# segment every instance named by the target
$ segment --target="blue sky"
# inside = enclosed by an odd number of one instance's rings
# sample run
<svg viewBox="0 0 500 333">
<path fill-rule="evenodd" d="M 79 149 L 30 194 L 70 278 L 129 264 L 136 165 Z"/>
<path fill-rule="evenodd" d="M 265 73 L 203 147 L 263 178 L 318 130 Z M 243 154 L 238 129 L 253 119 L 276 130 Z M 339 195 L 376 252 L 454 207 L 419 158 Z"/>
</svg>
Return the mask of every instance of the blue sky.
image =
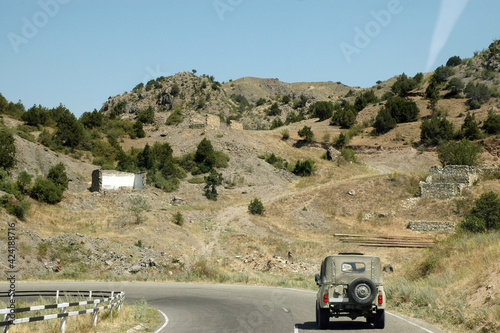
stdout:
<svg viewBox="0 0 500 333">
<path fill-rule="evenodd" d="M 0 0 L 0 92 L 10 101 L 22 101 L 27 108 L 36 103 L 51 107 L 63 104 L 78 116 L 95 108 L 99 109 L 107 98 L 130 90 L 137 84 L 158 77 L 196 69 L 198 74 L 212 75 L 220 82 L 247 76 L 277 78 L 286 82 L 315 81 L 338 81 L 351 86 L 370 87 L 378 80 L 384 80 L 403 72 L 409 75 L 432 70 L 454 55 L 466 58 L 487 47 L 495 39 L 500 38 L 500 1 L 494 0 L 179 0 Z"/>
</svg>

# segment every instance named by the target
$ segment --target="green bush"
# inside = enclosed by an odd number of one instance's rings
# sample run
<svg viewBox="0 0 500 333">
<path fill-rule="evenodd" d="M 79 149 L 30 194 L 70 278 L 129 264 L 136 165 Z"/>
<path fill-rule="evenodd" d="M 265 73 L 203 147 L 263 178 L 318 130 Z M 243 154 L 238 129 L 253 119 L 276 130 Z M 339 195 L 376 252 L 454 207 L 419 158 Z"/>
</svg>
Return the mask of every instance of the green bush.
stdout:
<svg viewBox="0 0 500 333">
<path fill-rule="evenodd" d="M 10 169 L 15 166 L 16 162 L 15 155 L 16 157 L 16 148 L 14 144 L 14 139 L 13 135 L 8 132 L 8 131 L 4 129 L 0 129 L 0 168 L 4 168 L 6 170 Z"/>
<path fill-rule="evenodd" d="M 130 136 L 132 139 L 139 138 L 143 138 L 147 135 L 146 134 L 143 128 L 143 124 L 141 121 L 137 120 L 134 124 L 131 131 Z"/>
<path fill-rule="evenodd" d="M 281 131 L 282 136 L 282 140 L 288 140 L 290 136 L 288 129 L 285 129 Z"/>
<path fill-rule="evenodd" d="M 61 162 L 51 167 L 47 175 L 47 179 L 52 181 L 52 182 L 63 190 L 68 189 L 68 186 L 69 180 L 65 170 L 66 170 L 64 164 Z"/>
<path fill-rule="evenodd" d="M 358 161 L 358 158 L 353 150 L 348 148 L 342 148 L 341 151 L 341 155 L 344 161 L 349 162 L 347 163 L 353 162 L 355 162 L 354 163 Z"/>
<path fill-rule="evenodd" d="M 274 119 L 271 124 L 270 128 L 271 130 L 277 128 L 282 127 L 284 124 L 282 120 L 278 118 L 276 119 Z"/>
<path fill-rule="evenodd" d="M 496 193 L 492 192 L 488 192 L 481 195 L 480 198 L 475 201 L 473 206 L 464 219 L 458 226 L 463 230 L 474 232 L 483 232 L 500 229 L 500 199 Z"/>
<path fill-rule="evenodd" d="M 180 107 L 175 107 L 174 109 L 167 119 L 165 124 L 168 125 L 176 125 L 181 123 L 185 120 L 184 119 L 182 115 L 182 108 Z"/>
<path fill-rule="evenodd" d="M 15 184 L 20 193 L 24 195 L 28 194 L 31 188 L 31 183 L 33 176 L 29 174 L 25 171 L 22 171 L 18 176 L 18 178 Z"/>
<path fill-rule="evenodd" d="M 470 140 L 476 140 L 480 138 L 481 137 L 481 133 L 478 124 L 475 119 L 475 115 L 468 112 L 466 118 L 465 116 L 464 122 L 461 128 L 461 136 Z"/>
<path fill-rule="evenodd" d="M 375 119 L 374 126 L 374 134 L 378 135 L 386 133 L 395 128 L 397 124 L 396 119 L 393 118 L 390 112 L 387 108 L 383 107 L 379 110 L 379 111 Z"/>
<path fill-rule="evenodd" d="M 61 201 L 63 196 L 63 191 L 60 187 L 55 184 L 50 180 L 40 176 L 37 177 L 29 195 L 34 199 L 40 202 L 51 204 L 55 204 Z"/>
<path fill-rule="evenodd" d="M 277 102 L 274 102 L 271 106 L 269 110 L 266 111 L 266 114 L 269 116 L 277 116 L 281 114 L 281 111 L 279 107 Z"/>
<path fill-rule="evenodd" d="M 304 138 L 307 143 L 310 143 L 314 141 L 314 134 L 310 127 L 306 126 L 305 126 L 300 130 L 298 131 L 298 135 L 303 138 Z"/>
<path fill-rule="evenodd" d="M 432 74 L 431 80 L 432 80 L 439 84 L 448 81 L 446 80 L 456 72 L 453 68 L 454 67 L 444 66 L 439 66 L 434 72 L 433 76 Z"/>
<path fill-rule="evenodd" d="M 265 158 L 265 160 L 266 162 L 272 165 L 276 168 L 281 169 L 286 169 L 287 163 L 284 159 L 278 156 L 277 156 L 273 153 L 269 155 Z"/>
<path fill-rule="evenodd" d="M 264 205 L 263 204 L 258 198 L 254 198 L 250 203 L 248 207 L 248 211 L 252 214 L 255 215 L 263 215 L 265 211 Z"/>
<path fill-rule="evenodd" d="M 204 188 L 207 199 L 216 201 L 218 196 L 218 191 L 217 193 L 216 187 L 222 184 L 223 178 L 221 173 L 217 173 L 216 171 L 212 169 L 209 175 L 205 177 L 204 177 L 206 184 Z"/>
<path fill-rule="evenodd" d="M 354 106 L 357 112 L 359 112 L 365 108 L 368 104 L 375 103 L 379 100 L 378 99 L 373 91 L 373 90 L 370 89 L 360 94 L 355 100 Z"/>
<path fill-rule="evenodd" d="M 342 127 L 343 128 L 349 128 L 353 126 L 356 122 L 357 111 L 354 106 L 347 102 L 348 103 L 345 103 L 343 107 L 337 109 L 333 115 L 332 118 L 330 125 L 338 125 Z"/>
<path fill-rule="evenodd" d="M 414 89 L 419 85 L 422 80 L 423 76 L 420 72 L 412 78 L 408 77 L 405 73 L 402 73 L 397 79 L 391 87 L 391 90 L 394 95 L 399 95 L 397 96 L 403 97 L 407 96 L 410 91 Z"/>
<path fill-rule="evenodd" d="M 150 105 L 148 108 L 138 113 L 138 117 L 137 119 L 141 122 L 145 124 L 150 124 L 154 123 L 154 117 L 155 113 L 153 108 Z"/>
<path fill-rule="evenodd" d="M 396 121 L 398 123 L 412 122 L 417 120 L 419 115 L 419 110 L 415 102 L 410 100 L 407 100 L 398 96 L 387 100 L 385 107 L 389 111 L 391 115 Z"/>
<path fill-rule="evenodd" d="M 183 226 L 184 222 L 184 218 L 181 212 L 177 212 L 177 213 L 173 215 L 173 223 L 180 226 Z"/>
<path fill-rule="evenodd" d="M 313 174 L 315 168 L 315 164 L 314 161 L 308 159 L 304 161 L 297 161 L 293 170 L 293 174 L 304 177 L 305 176 L 309 176 Z"/>
<path fill-rule="evenodd" d="M 321 121 L 325 120 L 331 117 L 332 117 L 333 111 L 334 108 L 332 103 L 328 101 L 321 101 L 313 103 L 309 107 L 309 111 L 312 115 L 313 117 L 317 117 Z"/>
<path fill-rule="evenodd" d="M 475 166 L 481 163 L 481 156 L 482 148 L 478 145 L 472 142 L 467 139 L 463 139 L 458 142 L 450 141 L 445 143 L 438 147 L 438 157 L 443 166 L 448 165 L 464 165 Z"/>
<path fill-rule="evenodd" d="M 451 140 L 454 135 L 454 128 L 453 124 L 446 119 L 446 117 L 442 117 L 435 115 L 430 119 L 423 119 L 421 126 L 421 133 L 420 137 L 423 144 L 428 146 L 433 145 L 437 145 L 445 141 Z"/>
<path fill-rule="evenodd" d="M 453 56 L 449 58 L 446 64 L 447 67 L 454 67 L 460 65 L 462 62 L 461 58 L 458 56 Z"/>
<path fill-rule="evenodd" d="M 500 132 L 500 114 L 496 114 L 491 108 L 488 112 L 488 116 L 486 120 L 484 122 L 482 127 L 485 132 L 489 134 L 499 134 Z"/>
</svg>

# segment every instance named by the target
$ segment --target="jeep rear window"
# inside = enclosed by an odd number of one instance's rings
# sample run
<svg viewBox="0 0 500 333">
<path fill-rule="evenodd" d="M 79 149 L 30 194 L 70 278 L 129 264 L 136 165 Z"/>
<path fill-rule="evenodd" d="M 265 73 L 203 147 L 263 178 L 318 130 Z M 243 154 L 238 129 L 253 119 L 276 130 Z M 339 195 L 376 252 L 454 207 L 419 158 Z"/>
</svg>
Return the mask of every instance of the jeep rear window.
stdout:
<svg viewBox="0 0 500 333">
<path fill-rule="evenodd" d="M 344 262 L 343 264 L 342 262 L 341 268 L 342 272 L 351 273 L 361 273 L 365 272 L 366 268 L 366 267 L 365 263 L 359 262 Z"/>
</svg>

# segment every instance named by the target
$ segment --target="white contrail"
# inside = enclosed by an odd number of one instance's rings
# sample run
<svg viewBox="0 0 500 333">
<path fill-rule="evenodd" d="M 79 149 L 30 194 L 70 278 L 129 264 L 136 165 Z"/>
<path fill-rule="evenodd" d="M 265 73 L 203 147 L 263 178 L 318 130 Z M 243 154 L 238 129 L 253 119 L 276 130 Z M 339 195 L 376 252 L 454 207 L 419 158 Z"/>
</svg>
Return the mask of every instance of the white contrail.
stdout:
<svg viewBox="0 0 500 333">
<path fill-rule="evenodd" d="M 467 4 L 468 0 L 442 0 L 440 11 L 438 19 L 431 44 L 430 51 L 427 63 L 427 71 L 430 71 L 438 55 L 444 46 L 448 39 L 454 26 L 460 17 Z"/>
</svg>

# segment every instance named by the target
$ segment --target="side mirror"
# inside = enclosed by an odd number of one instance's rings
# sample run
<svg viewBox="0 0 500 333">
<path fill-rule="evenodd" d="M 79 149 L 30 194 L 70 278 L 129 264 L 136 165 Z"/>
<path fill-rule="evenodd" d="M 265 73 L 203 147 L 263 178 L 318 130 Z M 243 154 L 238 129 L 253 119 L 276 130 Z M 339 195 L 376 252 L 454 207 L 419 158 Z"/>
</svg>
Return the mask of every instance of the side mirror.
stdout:
<svg viewBox="0 0 500 333">
<path fill-rule="evenodd" d="M 318 286 L 320 283 L 320 276 L 321 275 L 317 274 L 315 276 L 315 281 Z"/>
</svg>

